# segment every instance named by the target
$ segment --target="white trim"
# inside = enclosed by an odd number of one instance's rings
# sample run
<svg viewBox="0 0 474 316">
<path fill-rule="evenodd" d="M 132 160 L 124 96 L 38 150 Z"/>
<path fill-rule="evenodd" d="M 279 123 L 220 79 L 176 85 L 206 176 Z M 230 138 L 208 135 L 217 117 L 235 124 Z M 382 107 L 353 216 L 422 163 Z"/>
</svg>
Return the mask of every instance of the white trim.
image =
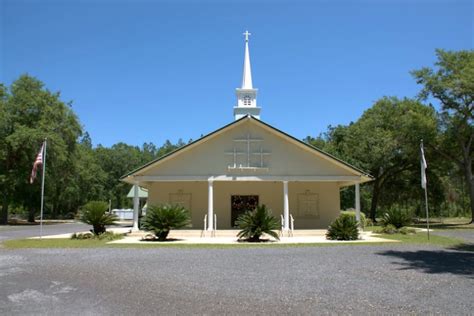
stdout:
<svg viewBox="0 0 474 316">
<path fill-rule="evenodd" d="M 264 123 L 258 124 L 258 120 L 247 115 L 247 119 L 243 119 L 234 124 L 229 124 L 229 126 L 211 134 L 180 150 L 176 153 L 163 158 L 137 171 L 142 174 L 148 170 L 157 166 L 186 152 L 207 141 L 209 141 L 224 133 L 245 123 L 250 121 L 275 135 L 292 143 L 302 149 L 334 164 L 344 169 L 357 176 L 359 180 L 363 179 L 361 182 L 371 181 L 371 178 L 356 170 L 333 158 L 307 146 L 288 136 L 272 127 L 268 126 Z M 127 183 L 127 177 L 123 180 Z M 133 174 L 128 176 L 133 178 Z"/>
<path fill-rule="evenodd" d="M 357 174 L 358 175 L 363 176 L 363 174 L 332 157 L 319 151 L 309 147 L 306 145 L 286 135 L 282 132 L 278 131 L 271 127 L 265 124 L 261 124 L 262 127 L 275 135 L 280 137 L 294 144 L 302 149 L 323 159 L 335 164 L 340 167 L 348 171 L 353 174 Z"/>
<path fill-rule="evenodd" d="M 223 175 L 210 177 L 203 175 L 191 175 L 189 176 L 139 176 L 133 177 L 134 181 L 143 182 L 148 181 L 152 182 L 157 181 L 161 182 L 170 181 L 207 181 L 211 179 L 215 181 L 298 181 L 305 182 L 303 181 L 318 182 L 338 182 L 342 181 L 361 182 L 367 181 L 364 176 L 330 176 L 332 175 L 324 176 L 294 176 L 260 175 L 249 176 L 229 175 Z"/>
<path fill-rule="evenodd" d="M 143 173 L 152 168 L 169 160 L 170 159 L 174 159 L 178 154 L 178 156 L 192 149 L 201 144 L 211 140 L 223 133 L 227 131 L 232 127 L 236 127 L 248 121 L 243 119 L 243 120 L 234 123 L 230 123 L 228 127 L 220 130 L 212 132 L 205 137 L 202 138 L 184 148 L 181 149 L 177 152 L 169 155 L 165 157 L 138 170 L 137 172 Z"/>
</svg>

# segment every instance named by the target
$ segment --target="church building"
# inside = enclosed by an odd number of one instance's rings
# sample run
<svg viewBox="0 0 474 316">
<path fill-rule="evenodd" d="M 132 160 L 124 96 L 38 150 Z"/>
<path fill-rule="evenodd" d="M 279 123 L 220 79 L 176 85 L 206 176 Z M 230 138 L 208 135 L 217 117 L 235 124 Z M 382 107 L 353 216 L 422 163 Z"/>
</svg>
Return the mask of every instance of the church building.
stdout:
<svg viewBox="0 0 474 316">
<path fill-rule="evenodd" d="M 242 86 L 236 89 L 237 103 L 233 109 L 234 121 L 197 140 L 130 172 L 121 180 L 134 185 L 134 223 L 133 230 L 138 230 L 139 198 L 139 187 L 147 188 L 148 192 L 148 205 L 157 205 L 167 203 L 183 205 L 191 212 L 191 228 L 212 231 L 218 229 L 231 229 L 235 227 L 235 221 L 240 214 L 259 205 L 265 204 L 277 218 L 281 218 L 283 231 L 287 231 L 293 227 L 297 229 L 325 229 L 340 213 L 340 188 L 354 185 L 356 189 L 355 207 L 358 220 L 360 216 L 360 201 L 359 184 L 372 180 L 371 176 L 349 164 L 302 141 L 264 122 L 261 118 L 261 109 L 257 103 L 257 89 L 253 88 L 249 49 L 249 33 L 245 32 L 245 47 Z"/>
</svg>

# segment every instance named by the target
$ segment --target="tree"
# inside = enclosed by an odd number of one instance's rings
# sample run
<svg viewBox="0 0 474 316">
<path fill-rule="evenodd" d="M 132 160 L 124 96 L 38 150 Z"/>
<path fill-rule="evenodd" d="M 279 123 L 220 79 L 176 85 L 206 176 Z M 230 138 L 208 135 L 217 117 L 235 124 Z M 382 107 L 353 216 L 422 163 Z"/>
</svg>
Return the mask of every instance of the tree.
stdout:
<svg viewBox="0 0 474 316">
<path fill-rule="evenodd" d="M 34 217 L 39 208 L 40 194 L 40 185 L 38 181 L 31 186 L 28 181 L 33 161 L 44 139 L 48 138 L 47 178 L 55 181 L 46 181 L 46 190 L 48 194 L 45 201 L 49 208 L 59 207 L 59 204 L 65 200 L 64 189 L 74 175 L 71 168 L 74 157 L 76 142 L 82 132 L 80 124 L 75 114 L 70 108 L 71 104 L 66 104 L 60 100 L 60 94 L 51 92 L 45 88 L 42 82 L 28 75 L 23 75 L 11 84 L 10 89 L 2 89 L 2 99 L 0 108 L 1 120 L 0 178 L 0 187 L 2 191 L 2 213 L 0 217 L 0 224 L 6 224 L 8 220 L 8 205 L 15 202 L 29 210 L 29 221 L 34 221 Z"/>
<path fill-rule="evenodd" d="M 366 110 L 358 121 L 348 126 L 338 144 L 339 151 L 344 153 L 342 158 L 348 157 L 348 161 L 364 170 L 369 171 L 375 178 L 372 184 L 372 195 L 369 215 L 371 219 L 375 221 L 378 203 L 382 199 L 381 192 L 392 181 L 399 179 L 402 174 L 408 171 L 419 170 L 419 143 L 421 138 L 429 141 L 435 138 L 437 127 L 437 123 L 434 109 L 411 99 L 402 99 L 385 97 L 377 101 L 370 109 Z"/>
<path fill-rule="evenodd" d="M 469 192 L 471 215 L 471 224 L 474 220 L 474 180 L 472 167 L 474 158 L 474 111 L 473 107 L 474 91 L 474 51 L 460 51 L 456 52 L 440 50 L 436 50 L 437 60 L 435 64 L 436 69 L 426 67 L 412 72 L 417 83 L 423 85 L 420 96 L 424 100 L 431 96 L 441 102 L 441 112 L 439 117 L 442 129 L 442 133 L 438 143 L 426 143 L 447 159 L 455 163 L 464 175 L 465 182 Z"/>
</svg>

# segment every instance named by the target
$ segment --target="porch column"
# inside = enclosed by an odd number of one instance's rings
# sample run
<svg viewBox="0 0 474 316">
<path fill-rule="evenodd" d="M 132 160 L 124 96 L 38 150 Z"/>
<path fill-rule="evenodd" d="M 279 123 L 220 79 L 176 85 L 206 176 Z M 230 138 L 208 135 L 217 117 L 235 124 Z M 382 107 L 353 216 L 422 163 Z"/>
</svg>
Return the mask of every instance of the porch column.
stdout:
<svg viewBox="0 0 474 316">
<path fill-rule="evenodd" d="M 283 181 L 283 198 L 284 210 L 283 214 L 284 218 L 284 230 L 287 231 L 289 230 L 289 206 L 288 187 L 288 181 Z"/>
<path fill-rule="evenodd" d="M 209 179 L 208 182 L 208 209 L 207 220 L 208 226 L 207 230 L 210 231 L 211 231 L 214 229 L 213 224 L 214 215 L 213 206 L 213 180 Z"/>
<path fill-rule="evenodd" d="M 357 221 L 360 225 L 360 191 L 360 187 L 359 183 L 356 183 L 355 186 L 355 201 L 356 219 Z"/>
<path fill-rule="evenodd" d="M 138 184 L 134 184 L 133 189 L 134 187 L 133 207 L 134 205 L 133 218 L 133 226 L 132 231 L 139 231 L 138 221 L 139 215 L 139 189 Z"/>
</svg>

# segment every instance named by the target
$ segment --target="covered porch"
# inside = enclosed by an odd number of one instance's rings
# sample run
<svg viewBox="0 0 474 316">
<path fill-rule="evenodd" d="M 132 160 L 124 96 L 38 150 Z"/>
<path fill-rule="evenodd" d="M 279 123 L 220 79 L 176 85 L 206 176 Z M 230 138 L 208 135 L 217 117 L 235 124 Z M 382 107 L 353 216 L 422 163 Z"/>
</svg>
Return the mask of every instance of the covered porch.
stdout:
<svg viewBox="0 0 474 316">
<path fill-rule="evenodd" d="M 282 234 L 287 235 L 292 229 L 299 230 L 325 230 L 332 221 L 340 214 L 340 188 L 355 185 L 355 196 L 354 207 L 356 211 L 357 220 L 360 220 L 360 198 L 359 183 L 364 182 L 360 176 L 340 176 L 336 177 L 318 176 L 301 176 L 283 177 L 261 176 L 231 176 L 185 177 L 187 178 L 155 176 L 139 176 L 134 178 L 134 206 L 133 231 L 138 232 L 139 198 L 139 186 L 147 188 L 149 193 L 148 205 L 157 205 L 167 203 L 182 205 L 191 212 L 191 230 L 210 232 L 215 235 L 216 230 L 220 231 L 235 229 L 235 219 L 242 212 L 257 205 L 265 204 L 272 212 L 274 216 L 281 219 L 281 228 Z"/>
</svg>

